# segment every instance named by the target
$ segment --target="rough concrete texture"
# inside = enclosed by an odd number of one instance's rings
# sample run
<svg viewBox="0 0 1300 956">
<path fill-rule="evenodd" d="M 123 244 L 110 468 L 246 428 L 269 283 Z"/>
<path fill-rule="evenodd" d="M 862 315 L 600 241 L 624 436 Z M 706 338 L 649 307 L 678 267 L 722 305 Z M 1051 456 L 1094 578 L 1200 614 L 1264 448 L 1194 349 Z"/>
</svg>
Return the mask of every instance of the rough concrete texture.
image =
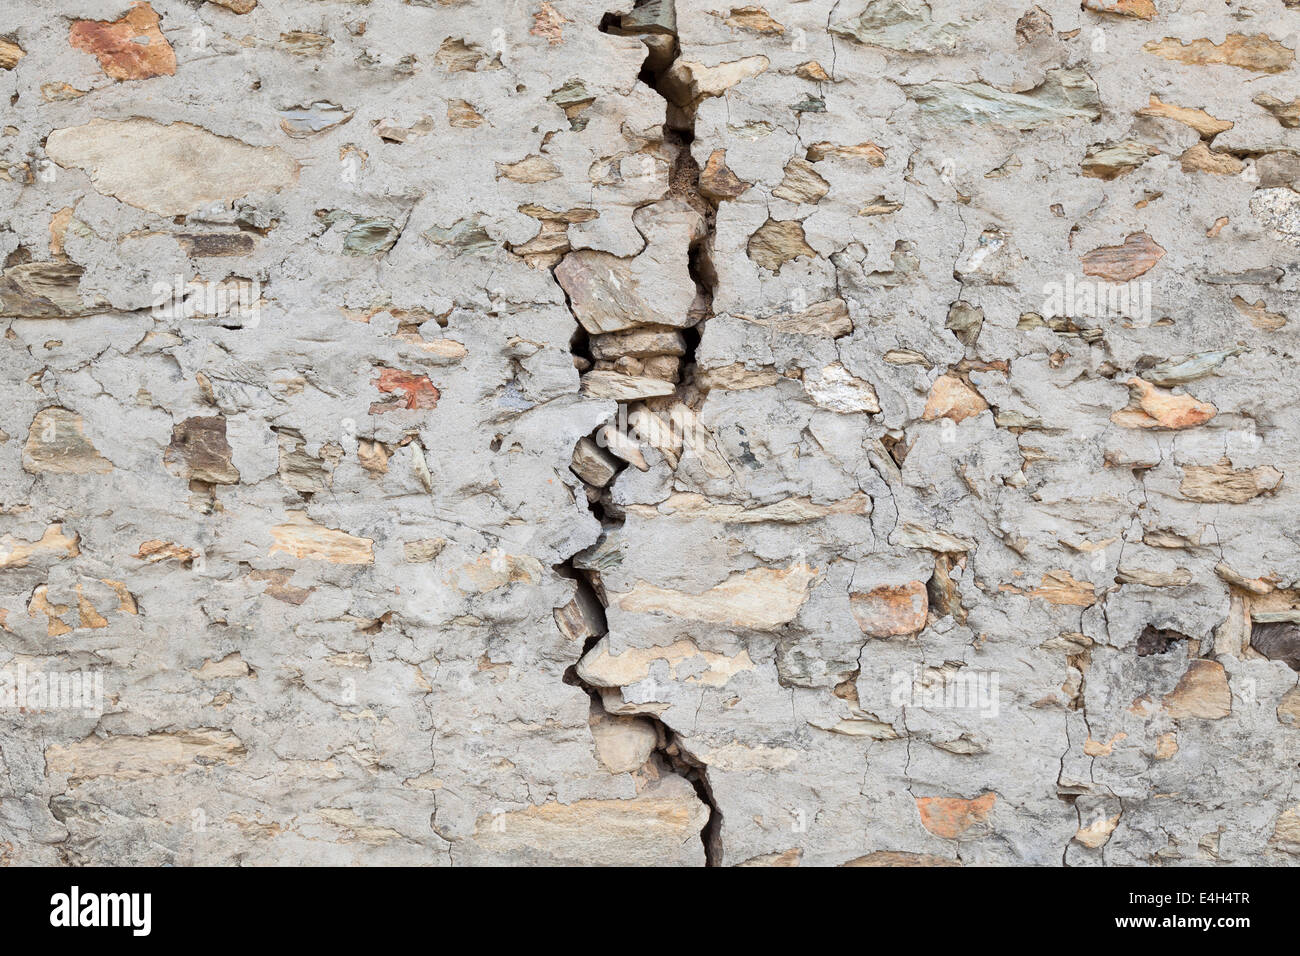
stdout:
<svg viewBox="0 0 1300 956">
<path fill-rule="evenodd" d="M 1291 0 L 989 0 L 762 0 L 762 5 L 667 0 L 38 0 L 9 6 L 1 28 L 0 289 L 0 862 L 16 864 L 481 864 L 848 865 L 1296 863 L 1300 856 L 1300 502 L 1296 355 L 1300 291 L 1300 8 Z"/>
</svg>

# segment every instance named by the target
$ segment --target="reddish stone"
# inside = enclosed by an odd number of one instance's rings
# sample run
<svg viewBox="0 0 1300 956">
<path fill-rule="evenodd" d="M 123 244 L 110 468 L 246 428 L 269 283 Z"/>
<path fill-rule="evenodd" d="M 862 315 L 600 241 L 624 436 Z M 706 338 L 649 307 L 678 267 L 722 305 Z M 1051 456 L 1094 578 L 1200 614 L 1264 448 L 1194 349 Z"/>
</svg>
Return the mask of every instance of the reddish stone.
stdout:
<svg viewBox="0 0 1300 956">
<path fill-rule="evenodd" d="M 143 79 L 151 77 L 176 74 L 176 58 L 173 50 L 159 28 L 159 17 L 147 2 L 136 2 L 124 17 L 116 21 L 78 20 L 71 25 L 69 39 L 73 47 L 96 55 L 104 72 L 117 81 Z"/>
<path fill-rule="evenodd" d="M 926 627 L 928 604 L 925 582 L 913 581 L 899 586 L 880 586 L 868 592 L 850 595 L 851 611 L 863 632 L 874 637 L 886 637 L 914 634 Z"/>
<path fill-rule="evenodd" d="M 390 401 L 373 403 L 370 408 L 371 414 L 380 414 L 400 408 L 412 410 L 435 408 L 440 397 L 439 389 L 430 381 L 427 375 L 410 373 L 399 369 L 382 368 L 379 377 L 371 381 L 382 393 L 403 393 L 400 399 L 396 394 Z"/>
<path fill-rule="evenodd" d="M 1096 248 L 1081 257 L 1084 274 L 1098 277 L 1111 282 L 1128 282 L 1146 273 L 1165 255 L 1165 249 L 1157 244 L 1150 236 L 1144 233 L 1133 233 L 1126 237 L 1122 245 Z"/>
</svg>

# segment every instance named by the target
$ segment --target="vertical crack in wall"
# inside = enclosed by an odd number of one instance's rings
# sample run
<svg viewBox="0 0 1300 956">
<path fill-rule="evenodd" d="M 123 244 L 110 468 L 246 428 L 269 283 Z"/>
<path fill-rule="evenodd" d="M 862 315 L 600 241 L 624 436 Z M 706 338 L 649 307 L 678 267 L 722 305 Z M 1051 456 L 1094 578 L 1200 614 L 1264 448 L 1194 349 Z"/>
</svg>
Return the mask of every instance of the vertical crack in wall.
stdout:
<svg viewBox="0 0 1300 956">
<path fill-rule="evenodd" d="M 652 202 L 682 199 L 705 219 L 704 235 L 691 241 L 688 251 L 688 270 L 697 292 L 689 313 L 690 326 L 680 330 L 685 345 L 677 363 L 675 395 L 645 402 L 650 409 L 677 402 L 696 408 L 700 396 L 694 385 L 695 357 L 702 325 L 711 315 L 716 276 L 709 256 L 715 232 L 716 206 L 705 199 L 699 188 L 700 168 L 692 154 L 695 111 L 676 106 L 665 92 L 663 80 L 680 53 L 672 0 L 638 0 L 630 14 L 605 14 L 600 25 L 601 32 L 640 38 L 648 51 L 638 79 L 665 99 L 664 145 L 671 159 L 667 193 Z M 701 833 L 707 867 L 723 865 L 722 816 L 714 797 L 706 766 L 690 756 L 677 733 L 654 714 L 642 713 L 635 715 L 655 725 L 659 741 L 650 759 L 661 771 L 675 773 L 691 783 L 699 799 L 709 808 L 709 817 Z M 609 630 L 603 610 L 607 605 L 598 573 L 576 567 L 572 557 L 554 570 L 576 582 L 576 593 L 570 607 L 585 609 L 587 635 L 579 662 Z M 589 507 L 606 533 L 622 524 L 618 509 L 611 506 L 610 494 L 618 475 L 629 463 L 607 454 L 595 459 L 612 473 L 600 486 L 584 480 Z M 630 403 L 620 403 L 617 419 L 579 442 L 574 470 L 583 478 L 578 459 L 584 454 L 593 456 L 628 431 L 610 432 L 626 428 Z M 601 367 L 589 334 L 579 321 L 570 345 L 579 369 Z M 585 689 L 594 707 L 607 714 L 600 690 L 581 680 L 575 663 L 565 670 L 564 682 Z M 631 330 L 662 328 L 651 324 Z M 566 306 L 573 312 L 572 304 L 565 292 Z"/>
</svg>

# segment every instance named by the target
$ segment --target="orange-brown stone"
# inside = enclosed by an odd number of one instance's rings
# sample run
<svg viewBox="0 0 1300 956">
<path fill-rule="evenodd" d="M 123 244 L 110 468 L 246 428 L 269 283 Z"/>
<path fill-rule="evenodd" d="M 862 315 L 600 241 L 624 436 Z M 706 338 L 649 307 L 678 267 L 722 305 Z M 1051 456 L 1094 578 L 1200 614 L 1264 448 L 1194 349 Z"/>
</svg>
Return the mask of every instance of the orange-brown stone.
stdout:
<svg viewBox="0 0 1300 956">
<path fill-rule="evenodd" d="M 69 39 L 73 47 L 95 55 L 105 73 L 117 81 L 142 79 L 175 74 L 177 61 L 173 50 L 159 28 L 159 18 L 148 2 L 136 2 L 125 16 L 116 21 L 77 20 L 70 27 Z"/>
<path fill-rule="evenodd" d="M 974 799 L 934 797 L 915 798 L 923 826 L 932 834 L 947 839 L 956 839 L 977 824 L 985 822 L 996 802 L 996 793 L 987 792 Z"/>
</svg>

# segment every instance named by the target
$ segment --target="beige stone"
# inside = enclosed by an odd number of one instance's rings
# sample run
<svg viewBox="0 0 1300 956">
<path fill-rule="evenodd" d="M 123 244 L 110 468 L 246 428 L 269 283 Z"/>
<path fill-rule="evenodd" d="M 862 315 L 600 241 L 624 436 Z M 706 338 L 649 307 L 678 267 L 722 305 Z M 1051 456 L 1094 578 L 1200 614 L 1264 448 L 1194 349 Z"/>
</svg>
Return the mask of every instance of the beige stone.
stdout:
<svg viewBox="0 0 1300 956">
<path fill-rule="evenodd" d="M 239 738 L 229 731 L 205 728 L 136 736 L 119 735 L 103 737 L 93 736 L 67 745 L 53 744 L 45 749 L 46 772 L 66 774 L 71 783 L 93 778 L 104 777 L 120 780 L 136 780 L 192 770 L 203 770 L 215 764 L 235 764 L 245 757 L 245 749 Z"/>
<path fill-rule="evenodd" d="M 13 70 L 27 53 L 17 44 L 0 38 L 0 70 Z"/>
<path fill-rule="evenodd" d="M 1211 137 L 1233 128 L 1234 122 L 1217 118 L 1200 108 L 1188 107 L 1162 102 L 1156 94 L 1152 93 L 1149 97 L 1149 105 L 1138 111 L 1137 115 L 1167 118 L 1191 127 L 1202 137 Z"/>
<path fill-rule="evenodd" d="M 1156 16 L 1157 10 L 1155 3 L 1150 0 L 1084 0 L 1083 7 L 1089 10 L 1145 20 L 1151 20 Z"/>
<path fill-rule="evenodd" d="M 693 640 L 684 639 L 662 647 L 644 648 L 628 647 L 616 655 L 609 652 L 609 639 L 605 636 L 583 657 L 577 666 L 579 677 L 594 686 L 609 688 L 628 686 L 646 680 L 656 662 L 664 662 L 673 675 L 682 664 L 690 665 L 684 678 L 685 682 L 711 687 L 722 687 L 737 673 L 753 670 L 755 666 L 745 649 L 733 656 L 701 649 Z M 703 670 L 696 670 L 695 663 L 703 663 Z"/>
<path fill-rule="evenodd" d="M 761 630 L 773 630 L 793 620 L 809 597 L 809 587 L 818 573 L 805 564 L 795 564 L 782 570 L 762 568 L 734 573 L 721 583 L 698 593 L 668 589 L 640 581 L 628 592 L 610 592 L 611 606 L 630 612 L 660 615 Z"/>
<path fill-rule="evenodd" d="M 1279 73 L 1287 70 L 1294 61 L 1294 51 L 1264 34 L 1249 36 L 1238 34 L 1228 34 L 1223 42 L 1217 44 L 1205 37 L 1185 43 L 1175 38 L 1166 38 L 1144 44 L 1142 50 L 1164 58 L 1196 66 L 1223 64 L 1261 73 Z"/>
<path fill-rule="evenodd" d="M 905 851 L 875 851 L 869 854 L 852 859 L 839 865 L 845 867 L 957 867 L 962 865 L 960 860 L 928 854 Z"/>
<path fill-rule="evenodd" d="M 1224 503 L 1241 504 L 1278 489 L 1284 474 L 1271 466 L 1264 465 L 1237 470 L 1233 468 L 1229 459 L 1225 458 L 1215 465 L 1207 466 L 1188 465 L 1183 467 L 1184 476 L 1180 484 L 1179 491 L 1188 500 L 1206 503 Z"/>
<path fill-rule="evenodd" d="M 775 220 L 770 218 L 750 236 L 747 246 L 747 255 L 759 266 L 778 274 L 784 263 L 801 257 L 816 258 L 817 253 L 806 241 L 802 223 L 796 220 Z"/>
<path fill-rule="evenodd" d="M 539 155 L 532 155 L 515 163 L 506 164 L 497 163 L 497 178 L 505 178 L 518 183 L 533 184 L 544 182 L 559 178 L 562 174 L 555 164 L 548 159 Z"/>
<path fill-rule="evenodd" d="M 52 406 L 39 411 L 32 421 L 23 451 L 23 469 L 29 473 L 68 474 L 73 475 L 104 474 L 113 470 L 113 464 L 102 456 L 86 436 L 81 416 L 65 408 Z"/>
<path fill-rule="evenodd" d="M 1258 94 L 1253 98 L 1252 102 L 1264 108 L 1276 118 L 1280 125 L 1286 128 L 1295 128 L 1300 127 L 1300 97 L 1294 98 L 1288 102 L 1267 94 Z"/>
<path fill-rule="evenodd" d="M 669 776 L 627 800 L 581 799 L 568 804 L 551 801 L 521 810 L 482 814 L 475 824 L 472 840 L 486 850 L 510 855 L 511 860 L 614 866 L 704 865 L 704 854 L 700 834 L 709 816 L 708 807 L 699 800 L 689 783 L 677 776 Z"/>
<path fill-rule="evenodd" d="M 297 182 L 298 164 L 277 147 L 259 148 L 181 121 L 166 126 L 144 118 L 117 120 L 94 119 L 86 125 L 53 130 L 46 141 L 46 153 L 58 166 L 85 170 L 98 192 L 162 216 L 188 215 L 214 203 L 226 204 L 251 194 L 276 192 Z"/>
<path fill-rule="evenodd" d="M 68 557 L 76 557 L 81 553 L 78 546 L 79 538 L 75 533 L 71 535 L 64 534 L 62 523 L 48 525 L 40 540 L 30 542 L 17 538 L 12 534 L 6 534 L 0 537 L 0 570 L 27 567 L 33 560 L 47 557 L 58 560 Z"/>
<path fill-rule="evenodd" d="M 1080 826 L 1075 833 L 1074 839 L 1082 845 L 1091 849 L 1096 849 L 1102 847 L 1108 842 L 1120 819 L 1120 814 L 1112 816 L 1099 818 L 1088 824 Z"/>
<path fill-rule="evenodd" d="M 1204 143 L 1198 143 L 1183 153 L 1180 159 L 1181 168 L 1185 173 L 1198 172 L 1216 175 L 1237 175 L 1245 168 L 1244 163 L 1230 154 L 1214 152 Z"/>
<path fill-rule="evenodd" d="M 611 399 L 622 402 L 633 401 L 652 397 L 672 395 L 676 389 L 675 384 L 661 379 L 642 376 L 623 375 L 617 372 L 596 370 L 589 372 L 581 377 L 581 387 L 583 394 L 595 399 Z"/>
<path fill-rule="evenodd" d="M 780 373 L 773 367 L 749 368 L 743 362 L 714 368 L 697 369 L 695 380 L 698 387 L 706 391 L 717 389 L 734 391 L 772 386 L 783 379 Z"/>
<path fill-rule="evenodd" d="M 658 743 L 658 733 L 653 723 L 645 718 L 607 715 L 603 710 L 598 710 L 592 714 L 590 725 L 598 760 L 611 773 L 617 774 L 635 771 L 645 764 Z"/>
<path fill-rule="evenodd" d="M 1287 808 L 1277 817 L 1272 838 L 1273 842 L 1290 853 L 1300 853 L 1300 803 Z"/>
<path fill-rule="evenodd" d="M 805 159 L 795 158 L 785 166 L 785 175 L 782 181 L 771 193 L 774 197 L 798 204 L 802 203 L 815 204 L 829 192 L 829 183 L 817 173 L 812 164 Z"/>
<path fill-rule="evenodd" d="M 649 519 L 674 516 L 689 520 L 707 519 L 727 524 L 801 523 L 836 514 L 869 514 L 871 510 L 871 499 L 861 492 L 848 498 L 821 505 L 806 497 L 788 498 L 766 505 L 754 506 L 722 501 L 715 501 L 697 493 L 677 492 L 656 505 L 631 504 L 625 509 L 627 514 Z"/>
<path fill-rule="evenodd" d="M 576 443 L 570 466 L 571 470 L 587 483 L 598 488 L 604 488 L 616 476 L 619 466 L 617 460 L 589 437 L 584 436 Z"/>
<path fill-rule="evenodd" d="M 290 511 L 286 522 L 270 529 L 274 542 L 268 554 L 287 553 L 298 559 L 321 560 L 337 564 L 374 564 L 373 539 L 356 536 L 318 524 L 310 519 L 304 511 Z"/>
<path fill-rule="evenodd" d="M 760 317 L 737 313 L 736 318 L 749 322 L 765 326 L 779 333 L 822 336 L 836 339 L 849 334 L 854 330 L 847 305 L 842 298 L 835 298 L 812 304 L 805 309 L 793 312 L 782 312 Z"/>
<path fill-rule="evenodd" d="M 468 593 L 482 594 L 518 583 L 536 587 L 542 580 L 543 568 L 540 561 L 531 556 L 509 554 L 498 550 L 481 556 L 477 559 L 462 566 L 452 573 L 451 580 L 455 586 Z"/>
<path fill-rule="evenodd" d="M 686 106 L 699 99 L 721 95 L 739 83 L 767 71 L 770 62 L 766 56 L 756 55 L 711 66 L 691 61 L 678 59 L 667 72 L 663 80 L 663 90 L 671 101 L 680 106 Z"/>
<path fill-rule="evenodd" d="M 982 396 L 957 375 L 950 373 L 939 377 L 931 387 L 923 414 L 923 420 L 932 421 L 942 417 L 947 418 L 959 423 L 967 418 L 985 411 L 990 407 Z"/>
<path fill-rule="evenodd" d="M 1219 719 L 1230 716 L 1232 699 L 1226 672 L 1221 664 L 1208 660 L 1194 660 L 1180 679 L 1176 687 L 1162 699 L 1165 711 L 1174 719 Z"/>
</svg>

